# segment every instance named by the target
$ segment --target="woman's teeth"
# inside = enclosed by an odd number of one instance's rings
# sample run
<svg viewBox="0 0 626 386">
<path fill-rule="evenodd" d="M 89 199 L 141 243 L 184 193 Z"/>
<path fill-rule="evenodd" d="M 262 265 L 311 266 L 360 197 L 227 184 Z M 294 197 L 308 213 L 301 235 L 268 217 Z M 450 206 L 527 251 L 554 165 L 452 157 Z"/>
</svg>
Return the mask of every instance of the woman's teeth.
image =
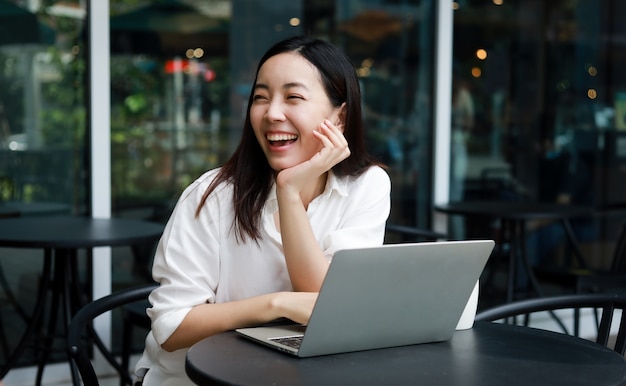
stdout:
<svg viewBox="0 0 626 386">
<path fill-rule="evenodd" d="M 293 134 L 268 134 L 266 137 L 269 142 L 274 146 L 283 146 L 296 140 L 297 140 L 298 136 Z"/>
<path fill-rule="evenodd" d="M 266 137 L 268 141 L 286 141 L 293 140 L 297 139 L 297 135 L 289 134 L 268 134 Z"/>
</svg>

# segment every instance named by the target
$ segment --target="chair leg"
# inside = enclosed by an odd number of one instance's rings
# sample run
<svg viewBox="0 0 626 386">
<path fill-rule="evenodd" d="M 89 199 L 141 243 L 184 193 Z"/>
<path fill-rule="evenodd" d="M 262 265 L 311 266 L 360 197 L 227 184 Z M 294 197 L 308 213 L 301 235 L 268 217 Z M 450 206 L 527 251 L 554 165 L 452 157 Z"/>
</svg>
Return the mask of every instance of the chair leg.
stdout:
<svg viewBox="0 0 626 386">
<path fill-rule="evenodd" d="M 622 328 L 626 323 L 626 310 L 623 310 L 619 326 L 620 326 L 614 347 L 614 350 L 618 352 L 623 356 L 626 349 L 626 331 Z"/>
<path fill-rule="evenodd" d="M 5 361 L 10 357 L 10 353 L 11 353 L 7 337 L 4 328 L 4 322 L 2 319 L 2 314 L 0 311 L 0 345 L 2 349 L 3 357 L 3 361 Z"/>
</svg>

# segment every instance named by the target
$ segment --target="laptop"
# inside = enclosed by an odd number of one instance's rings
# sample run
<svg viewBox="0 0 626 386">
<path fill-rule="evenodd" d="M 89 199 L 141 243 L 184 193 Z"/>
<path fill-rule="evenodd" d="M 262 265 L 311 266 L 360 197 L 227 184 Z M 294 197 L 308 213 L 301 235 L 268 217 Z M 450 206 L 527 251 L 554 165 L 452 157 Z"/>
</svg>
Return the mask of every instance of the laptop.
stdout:
<svg viewBox="0 0 626 386">
<path fill-rule="evenodd" d="M 398 346 L 445 341 L 451 338 L 472 291 L 494 247 L 494 240 L 471 240 L 392 244 L 375 247 L 340 250 L 335 253 L 307 325 L 276 325 L 236 329 L 238 334 L 259 343 L 299 357 L 307 357 Z"/>
</svg>

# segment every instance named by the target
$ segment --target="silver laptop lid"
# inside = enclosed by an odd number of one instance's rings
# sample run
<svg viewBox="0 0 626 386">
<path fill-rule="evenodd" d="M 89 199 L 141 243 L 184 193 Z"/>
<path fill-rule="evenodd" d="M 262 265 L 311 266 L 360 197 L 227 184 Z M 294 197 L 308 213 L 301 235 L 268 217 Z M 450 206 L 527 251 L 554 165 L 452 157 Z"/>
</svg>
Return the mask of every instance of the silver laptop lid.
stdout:
<svg viewBox="0 0 626 386">
<path fill-rule="evenodd" d="M 447 340 L 451 338 L 464 307 L 494 247 L 494 242 L 490 240 L 475 240 L 404 244 L 390 244 L 379 247 L 344 250 L 336 252 L 309 322 L 298 356 L 302 357 Z"/>
</svg>

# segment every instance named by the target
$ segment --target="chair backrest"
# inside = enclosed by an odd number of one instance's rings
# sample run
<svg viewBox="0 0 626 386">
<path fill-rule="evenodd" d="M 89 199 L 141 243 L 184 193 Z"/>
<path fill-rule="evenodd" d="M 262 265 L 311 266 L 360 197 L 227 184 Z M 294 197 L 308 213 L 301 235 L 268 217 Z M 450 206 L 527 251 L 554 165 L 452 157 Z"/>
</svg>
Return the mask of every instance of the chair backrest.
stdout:
<svg viewBox="0 0 626 386">
<path fill-rule="evenodd" d="M 445 240 L 449 237 L 445 234 L 427 229 L 420 228 L 409 226 L 387 223 L 385 230 L 386 236 L 393 234 L 400 236 L 400 243 L 409 242 L 430 241 Z"/>
<path fill-rule="evenodd" d="M 614 273 L 619 273 L 623 274 L 626 273 L 626 222 L 622 226 L 621 232 L 614 250 L 611 271 Z"/>
<path fill-rule="evenodd" d="M 597 294 L 585 294 L 577 294 L 541 297 L 522 300 L 496 306 L 479 312 L 476 316 L 475 321 L 493 321 L 545 311 L 552 311 L 564 309 L 577 309 L 590 308 L 602 310 L 596 342 L 608 347 L 614 312 L 616 309 L 623 310 L 619 323 L 617 338 L 613 350 L 623 355 L 626 348 L 626 309 L 626 293 L 612 294 L 607 293 Z"/>
<path fill-rule="evenodd" d="M 122 290 L 92 301 L 81 308 L 73 317 L 68 328 L 67 345 L 67 351 L 72 361 L 72 365 L 77 368 L 84 385 L 91 386 L 97 386 L 99 383 L 88 354 L 89 350 L 85 347 L 82 347 L 82 340 L 83 332 L 91 323 L 95 318 L 104 313 L 127 304 L 147 298 L 152 290 L 156 288 L 159 284 L 153 283 Z M 118 363 L 111 363 L 119 372 L 121 368 Z M 110 363 L 112 361 L 110 354 L 103 352 Z"/>
</svg>

